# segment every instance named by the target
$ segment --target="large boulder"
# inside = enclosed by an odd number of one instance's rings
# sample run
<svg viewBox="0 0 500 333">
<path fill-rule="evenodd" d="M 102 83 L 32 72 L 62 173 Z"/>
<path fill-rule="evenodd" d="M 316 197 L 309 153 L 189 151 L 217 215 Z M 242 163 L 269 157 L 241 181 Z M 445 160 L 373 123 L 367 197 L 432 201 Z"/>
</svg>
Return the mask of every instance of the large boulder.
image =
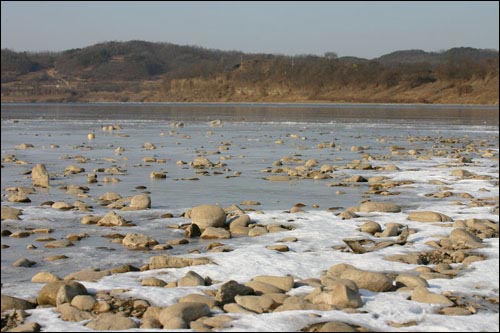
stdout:
<svg viewBox="0 0 500 333">
<path fill-rule="evenodd" d="M 49 175 L 47 170 L 44 164 L 37 164 L 33 167 L 31 175 L 32 175 L 32 183 L 34 186 L 45 187 L 50 187 L 49 180 Z"/>
<path fill-rule="evenodd" d="M 192 223 L 197 224 L 199 228 L 203 230 L 209 227 L 224 227 L 226 222 L 226 214 L 224 210 L 220 207 L 215 205 L 203 205 L 192 208 L 191 215 Z"/>
<path fill-rule="evenodd" d="M 46 284 L 40 291 L 37 297 L 37 301 L 39 305 L 49 305 L 56 306 L 63 303 L 67 303 L 71 302 L 72 298 L 77 295 L 87 295 L 87 290 L 82 284 L 75 281 L 56 281 Z"/>
</svg>

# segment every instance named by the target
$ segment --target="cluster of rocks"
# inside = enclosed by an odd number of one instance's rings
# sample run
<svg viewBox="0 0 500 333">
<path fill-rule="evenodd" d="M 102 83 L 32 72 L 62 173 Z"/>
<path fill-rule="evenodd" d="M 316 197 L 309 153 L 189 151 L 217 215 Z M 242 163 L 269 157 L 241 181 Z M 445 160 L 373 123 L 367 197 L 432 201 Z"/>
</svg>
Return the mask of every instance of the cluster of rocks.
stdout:
<svg viewBox="0 0 500 333">
<path fill-rule="evenodd" d="M 243 284 L 232 280 L 220 283 L 216 289 L 204 289 L 202 294 L 196 293 L 183 296 L 174 304 L 164 307 L 151 305 L 148 301 L 120 296 L 126 290 L 98 291 L 91 295 L 82 284 L 73 280 L 74 277 L 87 278 L 80 273 L 69 276 L 62 280 L 52 274 L 44 274 L 32 279 L 36 282 L 46 282 L 35 300 L 24 300 L 14 297 L 2 295 L 2 312 L 9 310 L 21 311 L 38 307 L 55 307 L 62 320 L 75 322 L 88 321 L 85 326 L 97 330 L 116 330 L 136 328 L 153 329 L 183 329 L 190 328 L 196 331 L 210 331 L 217 329 L 230 327 L 234 313 L 255 314 L 301 310 L 341 310 L 348 313 L 357 313 L 364 303 L 360 293 L 360 289 L 376 292 L 400 291 L 410 293 L 412 301 L 437 304 L 443 307 L 457 308 L 456 297 L 433 293 L 428 290 L 429 286 L 425 279 L 410 273 L 385 273 L 362 270 L 347 264 L 338 264 L 329 268 L 321 277 L 298 280 L 291 276 L 280 276 L 260 275 Z M 209 286 L 214 284 L 209 277 L 203 277 L 193 271 L 188 271 L 185 276 L 174 283 L 168 283 L 160 279 L 152 277 L 142 279 L 141 284 L 147 287 L 176 287 Z M 328 328 L 339 327 L 347 328 L 352 326 L 345 323 L 328 322 L 306 327 L 305 331 L 323 331 Z M 183 262 L 183 258 L 175 258 L 167 267 L 178 267 L 193 263 Z M 315 287 L 312 291 L 296 292 L 291 296 L 289 291 L 303 286 Z M 443 310 L 443 314 L 468 314 L 463 310 Z M 150 269 L 164 268 L 165 265 L 152 265 L 157 259 L 150 262 Z"/>
</svg>

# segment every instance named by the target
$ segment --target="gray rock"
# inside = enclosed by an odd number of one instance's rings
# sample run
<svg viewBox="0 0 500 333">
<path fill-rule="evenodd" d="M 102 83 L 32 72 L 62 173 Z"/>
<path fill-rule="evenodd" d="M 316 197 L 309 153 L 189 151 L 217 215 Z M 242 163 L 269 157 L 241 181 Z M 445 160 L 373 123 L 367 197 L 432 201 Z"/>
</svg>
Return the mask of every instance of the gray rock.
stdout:
<svg viewBox="0 0 500 333">
<path fill-rule="evenodd" d="M 240 295 L 250 295 L 254 293 L 253 289 L 239 283 L 233 280 L 230 280 L 220 286 L 217 292 L 215 297 L 217 301 L 224 305 L 229 303 L 233 303 L 235 300 L 235 296 Z"/>
</svg>

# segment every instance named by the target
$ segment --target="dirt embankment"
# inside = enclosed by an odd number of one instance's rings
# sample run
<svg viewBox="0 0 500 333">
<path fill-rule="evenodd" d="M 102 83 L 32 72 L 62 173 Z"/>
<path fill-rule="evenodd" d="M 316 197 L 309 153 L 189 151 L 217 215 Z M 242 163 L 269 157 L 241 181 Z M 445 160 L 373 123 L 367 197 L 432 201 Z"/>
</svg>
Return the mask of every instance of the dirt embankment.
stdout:
<svg viewBox="0 0 500 333">
<path fill-rule="evenodd" d="M 280 82 L 261 81 L 242 83 L 220 77 L 205 79 L 200 78 L 171 80 L 141 81 L 128 82 L 122 81 L 105 82 L 106 86 L 112 85 L 114 89 L 88 89 L 90 83 L 81 81 L 62 85 L 47 86 L 39 85 L 35 90 L 28 80 L 22 85 L 2 84 L 1 102 L 286 102 L 299 102 L 312 103 L 317 102 L 348 103 L 414 103 L 437 104 L 470 104 L 499 105 L 499 76 L 488 76 L 484 79 L 473 79 L 466 81 L 440 81 L 425 83 L 415 87 L 405 83 L 390 87 L 374 84 L 354 86 L 326 86 L 316 90 L 311 89 L 295 88 L 284 80 Z"/>
</svg>

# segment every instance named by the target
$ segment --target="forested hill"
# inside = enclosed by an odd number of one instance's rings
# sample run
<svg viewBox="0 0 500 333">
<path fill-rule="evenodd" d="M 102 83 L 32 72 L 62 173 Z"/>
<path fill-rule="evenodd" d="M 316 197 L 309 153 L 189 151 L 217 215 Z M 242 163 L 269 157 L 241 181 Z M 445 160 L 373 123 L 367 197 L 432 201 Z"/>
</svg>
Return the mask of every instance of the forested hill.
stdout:
<svg viewBox="0 0 500 333">
<path fill-rule="evenodd" d="M 58 52 L 16 52 L 6 49 L 1 50 L 2 102 L 17 101 L 31 102 L 42 101 L 62 102 L 67 101 L 194 101 L 225 102 L 229 101 L 282 102 L 380 102 L 498 104 L 498 78 L 499 56 L 498 51 L 472 48 L 455 48 L 440 52 L 427 52 L 420 50 L 397 51 L 372 60 L 353 57 L 339 57 L 333 52 L 320 56 L 307 55 L 289 56 L 266 54 L 247 54 L 237 51 L 224 51 L 164 43 L 154 43 L 142 41 L 100 43 L 89 47 Z"/>
</svg>

